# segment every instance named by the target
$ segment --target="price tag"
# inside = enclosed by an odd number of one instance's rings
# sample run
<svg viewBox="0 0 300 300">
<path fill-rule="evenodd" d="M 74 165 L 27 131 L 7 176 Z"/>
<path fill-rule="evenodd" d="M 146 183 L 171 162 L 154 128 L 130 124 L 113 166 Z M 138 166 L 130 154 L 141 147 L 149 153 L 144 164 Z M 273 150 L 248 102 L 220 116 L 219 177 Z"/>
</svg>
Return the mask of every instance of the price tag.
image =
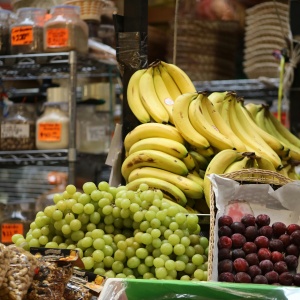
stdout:
<svg viewBox="0 0 300 300">
<path fill-rule="evenodd" d="M 66 47 L 68 45 L 69 33 L 68 29 L 66 28 L 53 28 L 51 29 L 47 29 L 46 34 L 46 39 L 47 47 L 52 48 L 62 47 Z"/>
<path fill-rule="evenodd" d="M 61 127 L 62 127 L 60 123 L 40 123 L 38 126 L 38 140 L 41 141 L 53 142 L 57 142 L 61 140 Z"/>
<path fill-rule="evenodd" d="M 30 134 L 30 128 L 29 124 L 3 124 L 1 127 L 1 138 L 29 138 Z"/>
<path fill-rule="evenodd" d="M 12 243 L 12 236 L 15 234 L 24 234 L 24 229 L 23 224 L 19 223 L 2 223 L 1 226 L 1 242 L 4 243 Z"/>
<path fill-rule="evenodd" d="M 11 44 L 12 46 L 27 45 L 32 43 L 33 41 L 33 27 L 31 26 L 19 26 L 21 27 L 16 27 L 12 28 L 11 33 Z"/>
</svg>

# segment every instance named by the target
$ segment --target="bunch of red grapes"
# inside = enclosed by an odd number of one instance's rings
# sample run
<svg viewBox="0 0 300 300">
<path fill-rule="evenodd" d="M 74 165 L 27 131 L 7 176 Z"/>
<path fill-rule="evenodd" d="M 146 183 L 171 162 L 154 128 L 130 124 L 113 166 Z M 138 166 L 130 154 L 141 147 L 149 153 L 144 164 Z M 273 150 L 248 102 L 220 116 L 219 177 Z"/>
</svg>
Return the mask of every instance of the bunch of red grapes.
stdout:
<svg viewBox="0 0 300 300">
<path fill-rule="evenodd" d="M 291 224 L 287 226 L 282 222 L 275 222 L 270 225 L 270 217 L 266 214 L 261 214 L 255 217 L 251 214 L 245 214 L 239 222 L 233 220 L 230 216 L 226 215 L 221 216 L 218 220 L 218 233 L 219 237 L 218 244 L 218 281 L 228 282 L 269 284 L 289 286 L 300 286 L 300 273 L 297 273 L 298 262 L 300 246 L 300 226 L 297 224 Z"/>
</svg>

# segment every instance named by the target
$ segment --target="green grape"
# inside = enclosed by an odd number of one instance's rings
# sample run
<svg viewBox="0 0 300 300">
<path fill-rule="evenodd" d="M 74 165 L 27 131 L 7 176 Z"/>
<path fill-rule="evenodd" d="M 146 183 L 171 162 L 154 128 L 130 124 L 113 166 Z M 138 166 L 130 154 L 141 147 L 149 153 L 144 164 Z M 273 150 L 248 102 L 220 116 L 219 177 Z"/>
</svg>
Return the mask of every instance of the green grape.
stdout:
<svg viewBox="0 0 300 300">
<path fill-rule="evenodd" d="M 117 245 L 118 249 L 123 250 L 124 250 L 129 246 L 127 242 L 128 241 L 126 241 L 121 240 L 117 242 Z"/>
<path fill-rule="evenodd" d="M 150 233 L 153 239 L 158 238 L 161 236 L 161 231 L 160 230 L 155 228 L 155 229 L 152 230 L 151 233 Z"/>
<path fill-rule="evenodd" d="M 168 241 L 172 246 L 174 246 L 180 243 L 180 238 L 175 234 L 171 234 L 170 236 L 169 234 Z"/>
<path fill-rule="evenodd" d="M 141 242 L 146 245 L 148 245 L 152 243 L 152 236 L 148 233 L 143 233 L 141 236 Z"/>
<path fill-rule="evenodd" d="M 98 183 L 98 188 L 100 191 L 104 191 L 108 192 L 110 191 L 110 187 L 109 183 L 105 181 L 102 181 Z"/>
<path fill-rule="evenodd" d="M 169 229 L 165 230 L 164 234 L 164 238 L 167 239 L 168 239 L 171 234 L 173 234 L 173 231 Z"/>
<path fill-rule="evenodd" d="M 167 215 L 170 217 L 175 217 L 177 213 L 178 214 L 180 212 L 178 207 L 173 205 L 171 205 L 167 210 Z"/>
<path fill-rule="evenodd" d="M 75 203 L 72 207 L 72 209 L 71 207 L 73 213 L 78 214 L 82 214 L 84 210 L 84 205 L 80 203 Z"/>
<path fill-rule="evenodd" d="M 130 208 L 121 208 L 120 215 L 123 219 L 129 218 L 130 217 L 130 213 L 131 213 L 129 209 Z"/>
<path fill-rule="evenodd" d="M 153 203 L 152 201 L 153 205 L 154 206 L 157 208 L 160 208 L 162 204 L 162 203 L 161 199 L 157 198 L 154 198 Z"/>
<path fill-rule="evenodd" d="M 152 253 L 153 257 L 155 258 L 160 257 L 161 253 L 162 255 L 160 248 L 158 249 L 154 249 Z"/>
<path fill-rule="evenodd" d="M 190 276 L 186 275 L 184 275 L 180 277 L 180 280 L 185 281 L 190 281 L 191 280 Z"/>
<path fill-rule="evenodd" d="M 186 265 L 189 261 L 189 257 L 187 255 L 183 254 L 184 255 L 179 255 L 176 257 L 176 261 L 177 260 L 183 261 Z"/>
<path fill-rule="evenodd" d="M 203 255 L 205 250 L 203 248 L 200 244 L 196 244 L 195 246 L 194 244 L 195 253 L 198 254 L 199 254 Z"/>
<path fill-rule="evenodd" d="M 75 219 L 71 221 L 69 225 L 71 230 L 73 231 L 77 231 L 81 229 L 82 225 L 83 224 L 79 221 L 81 220 Z"/>
<path fill-rule="evenodd" d="M 98 190 L 93 190 L 90 196 L 90 197 L 92 201 L 96 201 L 98 202 L 103 196 L 103 192 Z"/>
<path fill-rule="evenodd" d="M 63 212 L 66 208 L 67 210 L 67 205 L 65 201 L 63 200 L 61 200 L 57 202 L 56 205 L 57 209 Z"/>
<path fill-rule="evenodd" d="M 149 273 L 149 267 L 147 266 L 143 263 L 139 265 L 137 269 L 137 270 L 140 275 L 144 275 L 145 273 Z"/>
<path fill-rule="evenodd" d="M 40 247 L 40 244 L 38 239 L 36 238 L 32 238 L 28 243 L 29 247 Z M 23 240 L 19 238 L 16 243 L 17 246 L 21 246 L 22 243 L 26 242 L 24 238 L 24 241 L 21 241 Z"/>
<path fill-rule="evenodd" d="M 163 260 L 161 257 L 156 257 L 155 259 L 154 257 L 153 264 L 155 268 L 163 267 L 165 264 L 164 258 Z"/>
<path fill-rule="evenodd" d="M 100 208 L 102 208 L 106 206 L 111 204 L 111 202 L 109 198 L 105 197 L 101 198 L 98 202 L 99 209 Z"/>
<path fill-rule="evenodd" d="M 175 262 L 175 270 L 178 271 L 182 271 L 184 270 L 186 265 L 185 262 L 178 260 L 176 261 Z"/>
<path fill-rule="evenodd" d="M 137 268 L 140 264 L 140 259 L 138 257 L 134 256 L 132 257 L 130 257 L 127 261 L 127 266 L 132 269 L 133 269 Z"/>
<path fill-rule="evenodd" d="M 43 220 L 42 217 L 36 217 L 35 219 L 35 223 L 38 229 L 39 228 L 40 228 L 44 226 L 45 225 Z"/>
<path fill-rule="evenodd" d="M 67 224 L 65 220 L 63 219 L 62 219 L 58 221 L 55 221 L 53 225 L 54 225 L 54 227 L 57 231 L 61 231 L 63 225 Z"/>
<path fill-rule="evenodd" d="M 122 272 L 124 268 L 124 264 L 120 261 L 115 261 L 112 265 L 112 270 L 116 273 L 120 273 Z"/>
<path fill-rule="evenodd" d="M 93 273 L 99 275 L 104 276 L 106 271 L 105 270 L 104 268 L 95 268 L 93 272 L 95 272 Z"/>
<path fill-rule="evenodd" d="M 111 224 L 107 225 L 105 225 L 105 228 L 104 228 L 106 232 L 106 233 L 113 234 L 113 233 L 115 229 L 113 225 Z"/>
<path fill-rule="evenodd" d="M 96 262 L 102 262 L 104 258 L 104 254 L 103 251 L 99 250 L 95 250 L 92 255 L 92 257 L 95 263 Z"/>
<path fill-rule="evenodd" d="M 167 216 L 167 214 L 165 210 L 160 210 L 162 211 L 158 211 L 156 214 L 156 218 L 161 221 L 164 221 Z"/>
<path fill-rule="evenodd" d="M 66 235 L 70 234 L 72 230 L 71 231 L 71 226 L 67 224 L 64 224 L 61 229 L 62 233 L 65 235 Z"/>
<path fill-rule="evenodd" d="M 83 184 L 82 188 L 84 192 L 85 193 L 89 195 L 95 190 L 97 190 L 97 185 L 96 187 L 95 183 L 91 182 L 87 182 Z"/>
<path fill-rule="evenodd" d="M 43 246 L 47 244 L 49 241 L 49 240 L 47 236 L 42 235 L 42 237 L 41 235 L 38 239 L 39 244 Z"/>
<path fill-rule="evenodd" d="M 90 218 L 89 218 L 91 223 L 95 224 L 96 225 L 100 222 L 101 218 L 100 213 L 96 211 L 94 211 L 91 215 L 90 213 Z"/>
<path fill-rule="evenodd" d="M 94 229 L 92 232 L 92 238 L 94 239 L 98 238 L 102 238 L 104 234 L 104 231 L 100 229 Z"/>
<path fill-rule="evenodd" d="M 195 255 L 195 250 L 193 246 L 187 246 L 185 252 L 186 255 L 191 258 L 191 257 Z"/>
<path fill-rule="evenodd" d="M 84 265 L 85 269 L 89 270 L 93 268 L 94 264 L 94 261 L 92 257 L 84 257 L 83 256 L 82 261 Z"/>
<path fill-rule="evenodd" d="M 186 247 L 190 245 L 190 239 L 187 237 L 182 237 L 180 243 L 182 244 Z"/>
<path fill-rule="evenodd" d="M 203 256 L 199 254 L 196 254 L 192 256 L 192 261 L 194 265 L 199 266 L 203 264 L 204 262 Z"/>
<path fill-rule="evenodd" d="M 27 233 L 26 236 L 25 241 L 28 242 L 33 238 L 32 234 L 31 233 Z M 23 240 L 25 238 L 23 236 L 19 238 Z M 16 240 L 15 245 L 17 242 Z"/>
<path fill-rule="evenodd" d="M 70 209 L 71 210 L 73 206 L 77 203 L 77 200 L 73 199 L 67 199 L 69 200 L 65 200 L 67 208 L 68 209 Z"/>
<path fill-rule="evenodd" d="M 45 215 L 51 218 L 52 218 L 52 215 L 55 210 L 56 210 L 56 206 L 54 205 L 49 205 L 51 206 L 46 206 L 44 210 Z"/>
<path fill-rule="evenodd" d="M 34 238 L 38 239 L 42 234 L 40 229 L 38 228 L 34 229 L 33 228 L 31 235 L 32 233 L 33 238 Z"/>
<path fill-rule="evenodd" d="M 52 238 L 52 242 L 54 242 L 58 244 L 59 244 L 63 242 L 63 237 L 58 235 L 57 235 Z"/>
<path fill-rule="evenodd" d="M 188 226 L 195 226 L 197 225 L 199 220 L 197 215 L 195 214 L 188 214 L 186 218 L 186 222 Z"/>
<path fill-rule="evenodd" d="M 111 246 L 107 245 L 105 245 L 102 251 L 103 251 L 104 255 L 107 256 L 112 256 L 113 254 L 113 248 Z"/>
<path fill-rule="evenodd" d="M 162 242 L 160 238 L 155 238 L 152 240 L 152 244 L 155 249 L 156 247 L 156 249 L 161 247 Z"/>
<path fill-rule="evenodd" d="M 86 237 L 86 236 L 81 240 L 81 244 L 84 248 L 88 248 L 92 246 L 93 244 L 93 239 L 90 237 Z"/>
<path fill-rule="evenodd" d="M 135 279 L 137 278 L 133 275 L 128 275 L 127 278 L 130 279 Z"/>
<path fill-rule="evenodd" d="M 105 277 L 110 278 L 115 278 L 116 276 L 115 272 L 111 270 L 107 271 L 106 271 L 104 275 Z"/>
<path fill-rule="evenodd" d="M 72 194 L 72 199 L 73 199 L 77 201 L 78 201 L 79 198 L 82 193 L 80 192 L 74 192 L 76 193 Z"/>
<path fill-rule="evenodd" d="M 104 248 L 105 244 L 104 240 L 101 238 L 98 238 L 94 239 L 93 243 L 93 247 L 97 250 L 102 250 Z"/>
<path fill-rule="evenodd" d="M 153 256 L 147 256 L 144 260 L 145 265 L 149 267 L 152 267 L 154 264 L 154 260 Z"/>
<path fill-rule="evenodd" d="M 185 269 L 184 270 L 185 273 L 189 275 L 192 275 L 195 271 L 197 267 L 192 263 L 188 262 L 186 265 Z"/>
<path fill-rule="evenodd" d="M 128 268 L 129 267 L 124 267 L 123 272 L 126 276 L 133 275 L 133 273 L 132 269 Z"/>
<path fill-rule="evenodd" d="M 174 231 L 179 229 L 179 225 L 175 222 L 171 222 L 169 225 L 169 229 L 173 231 Z"/>
<path fill-rule="evenodd" d="M 202 236 L 201 238 L 200 236 L 200 241 L 199 241 L 201 246 L 205 249 L 209 246 L 209 241 L 206 237 Z"/>
<path fill-rule="evenodd" d="M 140 230 L 144 232 L 146 232 L 147 229 L 150 228 L 150 224 L 149 221 L 142 221 L 140 225 Z"/>
<path fill-rule="evenodd" d="M 89 203 L 90 203 L 91 199 L 90 195 L 86 194 L 87 193 L 82 193 L 79 197 L 77 201 L 77 202 L 82 204 L 84 206 Z"/>
<path fill-rule="evenodd" d="M 97 249 L 92 248 L 94 247 L 90 247 L 84 250 L 84 257 L 92 257 L 93 252 Z"/>
<path fill-rule="evenodd" d="M 119 207 L 115 206 L 114 208 L 113 206 L 112 213 L 113 217 L 116 218 L 120 218 L 120 214 L 121 210 Z"/>
<path fill-rule="evenodd" d="M 53 202 L 56 203 L 61 200 L 63 200 L 63 195 L 58 193 L 55 193 L 53 196 Z"/>
<path fill-rule="evenodd" d="M 172 278 L 170 279 L 177 279 L 177 272 L 174 268 L 173 270 L 167 270 L 168 272 L 168 276 Z M 175 265 L 175 262 L 174 263 Z"/>
<path fill-rule="evenodd" d="M 112 236 L 108 234 L 104 234 L 102 237 L 102 238 L 104 241 L 106 245 L 111 245 L 113 241 L 113 240 Z"/>
<path fill-rule="evenodd" d="M 72 195 L 70 194 L 66 191 L 65 190 L 62 194 L 63 199 L 66 200 L 72 198 Z M 54 203 L 57 203 L 56 199 L 55 201 L 54 199 Z"/>
<path fill-rule="evenodd" d="M 153 211 L 148 211 L 145 213 L 145 217 L 148 222 L 149 222 L 156 217 L 156 213 Z"/>
<path fill-rule="evenodd" d="M 130 205 L 131 205 L 131 201 L 128 199 L 124 198 L 124 200 L 123 198 L 120 204 L 122 209 L 129 209 Z"/>
<path fill-rule="evenodd" d="M 167 268 L 161 267 L 155 269 L 155 274 L 158 279 L 165 279 L 168 273 L 166 269 Z"/>
<path fill-rule="evenodd" d="M 92 233 L 93 230 L 97 229 L 96 225 L 93 223 L 88 223 L 86 226 L 87 231 L 91 233 Z"/>
<path fill-rule="evenodd" d="M 165 267 L 168 271 L 175 270 L 175 261 L 170 259 L 166 261 L 165 262 Z"/>
<path fill-rule="evenodd" d="M 73 195 L 76 191 L 76 187 L 74 185 L 70 184 L 68 185 L 67 185 L 65 189 L 69 194 Z"/>
<path fill-rule="evenodd" d="M 165 227 L 169 227 L 169 226 L 172 221 L 172 219 L 168 216 L 167 215 L 163 221 L 162 220 L 162 225 L 167 226 Z"/>
<path fill-rule="evenodd" d="M 148 255 L 148 251 L 144 248 L 140 248 L 136 250 L 136 256 L 140 259 L 145 259 Z"/>
<path fill-rule="evenodd" d="M 56 242 L 50 241 L 52 242 L 48 242 L 45 246 L 45 248 L 58 248 L 58 244 Z M 37 247 L 39 247 L 38 245 Z"/>
<path fill-rule="evenodd" d="M 144 218 L 144 213 L 141 211 L 139 211 L 135 213 L 134 212 L 133 219 L 135 222 L 141 222 Z"/>
<path fill-rule="evenodd" d="M 209 248 L 208 246 L 205 250 L 205 254 L 208 258 L 209 254 Z"/>
<path fill-rule="evenodd" d="M 133 222 L 129 217 L 128 219 L 124 219 L 123 222 L 123 224 L 125 228 L 132 228 L 133 226 Z"/>
<path fill-rule="evenodd" d="M 114 219 L 112 215 L 108 215 L 104 217 L 104 221 L 103 219 L 105 225 L 110 225 L 114 223 Z"/>
<path fill-rule="evenodd" d="M 114 263 L 114 258 L 110 256 L 105 256 L 103 260 L 105 268 L 107 269 L 111 268 L 113 263 Z"/>
<path fill-rule="evenodd" d="M 25 237 L 21 234 L 14 234 L 12 237 L 12 242 L 15 244 L 19 238 L 25 239 L 23 238 Z"/>
<path fill-rule="evenodd" d="M 131 203 L 129 208 L 132 213 L 135 213 L 139 211 L 140 210 L 140 206 L 136 203 Z"/>
<path fill-rule="evenodd" d="M 110 195 L 111 193 L 112 198 L 113 197 L 114 199 L 117 192 L 117 188 L 115 187 L 109 187 L 109 190 L 107 191 Z"/>
<path fill-rule="evenodd" d="M 117 249 L 114 253 L 114 260 L 117 261 L 126 261 L 126 255 L 124 251 L 119 249 Z"/>
<path fill-rule="evenodd" d="M 143 274 L 143 279 L 154 279 L 154 275 L 151 273 L 149 272 L 147 272 Z"/>
<path fill-rule="evenodd" d="M 90 220 L 89 219 L 90 217 L 91 216 L 85 213 L 82 213 L 78 215 L 77 219 L 83 224 L 88 224 Z"/>
<path fill-rule="evenodd" d="M 88 203 L 84 205 L 84 210 L 83 208 L 84 213 L 89 215 L 93 213 L 95 208 L 94 209 L 94 205 L 92 203 Z"/>
<path fill-rule="evenodd" d="M 75 231 L 71 233 L 71 237 L 72 241 L 77 242 L 83 238 L 84 236 L 84 232 L 80 230 L 76 231 Z"/>
<path fill-rule="evenodd" d="M 130 258 L 135 256 L 135 254 L 136 250 L 131 246 L 130 246 L 126 248 L 125 253 L 127 258 Z"/>
<path fill-rule="evenodd" d="M 106 216 L 112 214 L 113 208 L 110 204 L 107 205 L 102 208 L 102 213 Z"/>
<path fill-rule="evenodd" d="M 159 219 L 155 218 L 151 220 L 150 223 L 152 228 L 156 229 L 160 228 L 161 224 L 161 221 Z"/>
<path fill-rule="evenodd" d="M 178 245 L 175 245 L 173 251 L 174 251 L 174 255 L 175 254 L 178 256 L 183 255 L 185 252 L 185 246 L 181 244 L 176 244 Z"/>
</svg>

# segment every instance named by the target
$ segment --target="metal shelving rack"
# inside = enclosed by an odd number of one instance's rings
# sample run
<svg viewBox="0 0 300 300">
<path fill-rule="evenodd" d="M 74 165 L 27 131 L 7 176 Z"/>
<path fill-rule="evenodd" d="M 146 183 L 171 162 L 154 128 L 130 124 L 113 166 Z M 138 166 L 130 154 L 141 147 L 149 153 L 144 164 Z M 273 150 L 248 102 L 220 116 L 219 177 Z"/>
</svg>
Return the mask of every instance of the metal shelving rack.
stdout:
<svg viewBox="0 0 300 300">
<path fill-rule="evenodd" d="M 8 55 L 0 56 L 0 77 L 3 81 L 14 80 L 32 80 L 53 78 L 58 79 L 65 78 L 69 79 L 69 84 L 70 90 L 68 102 L 69 102 L 69 116 L 70 120 L 69 133 L 69 149 L 48 150 L 12 151 L 0 151 L 0 164 L 35 164 L 39 162 L 58 163 L 56 162 L 68 164 L 68 182 L 73 184 L 75 181 L 75 164 L 77 159 L 76 146 L 76 96 L 77 78 L 82 77 L 104 77 L 109 79 L 111 89 L 110 92 L 110 103 L 112 103 L 113 83 L 113 79 L 118 75 L 117 66 L 108 62 L 96 59 L 88 55 L 80 55 L 74 51 L 69 52 L 49 53 L 28 54 Z M 111 116 L 112 114 L 112 105 L 111 107 Z"/>
</svg>

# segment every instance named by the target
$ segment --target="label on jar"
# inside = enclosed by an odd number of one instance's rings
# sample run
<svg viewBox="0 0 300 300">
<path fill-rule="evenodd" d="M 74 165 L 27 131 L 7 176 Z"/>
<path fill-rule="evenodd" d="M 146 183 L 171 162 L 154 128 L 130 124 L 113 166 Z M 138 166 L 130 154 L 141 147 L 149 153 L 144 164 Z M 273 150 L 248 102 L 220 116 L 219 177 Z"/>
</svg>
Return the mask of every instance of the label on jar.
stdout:
<svg viewBox="0 0 300 300">
<path fill-rule="evenodd" d="M 38 135 L 37 139 L 40 141 L 51 142 L 57 142 L 61 140 L 62 123 L 41 123 L 39 124 L 38 125 Z"/>
<path fill-rule="evenodd" d="M 88 142 L 97 141 L 101 140 L 105 135 L 105 127 L 103 126 L 91 126 L 86 128 L 86 132 L 87 140 Z"/>
<path fill-rule="evenodd" d="M 33 26 L 18 26 L 20 27 L 16 27 L 12 28 L 11 33 L 11 44 L 12 46 L 25 45 L 31 44 L 33 41 Z"/>
<path fill-rule="evenodd" d="M 22 223 L 2 223 L 1 226 L 1 242 L 4 243 L 12 243 L 12 236 L 15 234 L 24 234 L 24 227 Z"/>
<path fill-rule="evenodd" d="M 29 138 L 30 134 L 30 125 L 28 124 L 2 124 L 1 127 L 1 138 Z"/>
<path fill-rule="evenodd" d="M 52 48 L 65 47 L 68 45 L 69 35 L 69 30 L 66 28 L 50 28 L 52 29 L 47 29 L 46 34 L 46 39 L 47 47 Z"/>
</svg>

